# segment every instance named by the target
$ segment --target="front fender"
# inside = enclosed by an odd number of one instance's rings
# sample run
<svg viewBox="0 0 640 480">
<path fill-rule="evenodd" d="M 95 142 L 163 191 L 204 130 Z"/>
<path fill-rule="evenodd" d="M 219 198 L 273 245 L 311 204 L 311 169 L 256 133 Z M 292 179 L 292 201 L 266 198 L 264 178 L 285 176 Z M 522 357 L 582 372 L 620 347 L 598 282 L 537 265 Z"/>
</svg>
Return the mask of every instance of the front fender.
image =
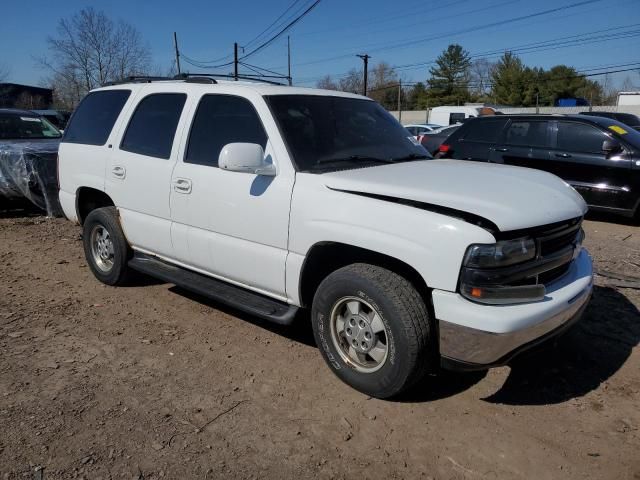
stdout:
<svg viewBox="0 0 640 480">
<path fill-rule="evenodd" d="M 460 219 L 402 204 L 330 190 L 309 175 L 298 175 L 292 201 L 290 226 L 289 249 L 292 263 L 300 264 L 313 246 L 322 242 L 336 242 L 366 249 L 395 258 L 411 266 L 418 272 L 429 287 L 455 292 L 462 259 L 467 248 L 471 243 L 492 243 L 496 239 L 488 231 Z M 298 269 L 287 273 L 295 276 Z"/>
</svg>

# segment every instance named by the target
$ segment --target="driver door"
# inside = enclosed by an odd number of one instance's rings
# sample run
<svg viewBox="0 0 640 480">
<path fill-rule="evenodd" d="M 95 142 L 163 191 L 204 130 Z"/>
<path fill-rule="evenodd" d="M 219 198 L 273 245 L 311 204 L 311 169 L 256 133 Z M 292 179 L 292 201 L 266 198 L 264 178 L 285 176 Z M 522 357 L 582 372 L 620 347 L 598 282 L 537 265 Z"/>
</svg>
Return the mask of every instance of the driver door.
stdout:
<svg viewBox="0 0 640 480">
<path fill-rule="evenodd" d="M 171 194 L 172 239 L 178 260 L 200 271 L 275 297 L 285 299 L 285 264 L 287 255 L 289 212 L 295 174 L 292 167 L 284 161 L 278 162 L 287 152 L 270 138 L 280 139 L 263 99 L 259 97 L 252 101 L 244 97 L 219 94 L 205 94 L 200 99 L 172 177 Z M 225 144 L 243 142 L 260 144 L 277 169 L 277 175 L 272 177 L 218 169 L 218 157 Z"/>
</svg>

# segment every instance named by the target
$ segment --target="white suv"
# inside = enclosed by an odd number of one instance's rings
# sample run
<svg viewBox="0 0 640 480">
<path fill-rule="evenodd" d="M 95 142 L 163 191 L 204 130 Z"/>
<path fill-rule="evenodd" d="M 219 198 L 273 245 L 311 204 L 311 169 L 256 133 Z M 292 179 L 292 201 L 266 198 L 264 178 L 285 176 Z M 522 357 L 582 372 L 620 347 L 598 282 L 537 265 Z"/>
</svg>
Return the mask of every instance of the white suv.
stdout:
<svg viewBox="0 0 640 480">
<path fill-rule="evenodd" d="M 557 177 L 540 171 L 464 161 L 434 160 L 384 108 L 366 97 L 337 92 L 195 77 L 168 81 L 133 81 L 96 89 L 81 102 L 67 128 L 59 152 L 60 200 L 67 218 L 82 225 L 86 258 L 97 279 L 109 285 L 122 284 L 132 268 L 275 322 L 289 325 L 300 308 L 311 308 L 311 324 L 321 353 L 333 372 L 354 388 L 380 398 L 396 395 L 439 367 L 480 369 L 505 363 L 515 354 L 559 332 L 582 316 L 592 291 L 592 263 L 582 243 L 581 220 L 587 209 L 579 194 Z"/>
</svg>

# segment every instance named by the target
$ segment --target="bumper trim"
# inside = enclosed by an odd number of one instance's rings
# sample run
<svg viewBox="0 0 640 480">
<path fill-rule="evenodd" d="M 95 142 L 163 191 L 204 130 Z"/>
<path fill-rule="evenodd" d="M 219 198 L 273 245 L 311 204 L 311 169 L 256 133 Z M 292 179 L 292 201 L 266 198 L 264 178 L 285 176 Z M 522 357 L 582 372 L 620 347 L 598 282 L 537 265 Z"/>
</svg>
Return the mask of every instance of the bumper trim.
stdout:
<svg viewBox="0 0 640 480">
<path fill-rule="evenodd" d="M 568 302 L 566 308 L 544 321 L 523 329 L 507 333 L 497 333 L 485 331 L 445 321 L 439 321 L 440 333 L 440 350 L 443 366 L 454 366 L 458 369 L 475 370 L 489 368 L 495 366 L 503 365 L 516 355 L 545 341 L 561 333 L 579 320 L 584 312 L 591 296 L 593 283 L 591 283 Z"/>
</svg>

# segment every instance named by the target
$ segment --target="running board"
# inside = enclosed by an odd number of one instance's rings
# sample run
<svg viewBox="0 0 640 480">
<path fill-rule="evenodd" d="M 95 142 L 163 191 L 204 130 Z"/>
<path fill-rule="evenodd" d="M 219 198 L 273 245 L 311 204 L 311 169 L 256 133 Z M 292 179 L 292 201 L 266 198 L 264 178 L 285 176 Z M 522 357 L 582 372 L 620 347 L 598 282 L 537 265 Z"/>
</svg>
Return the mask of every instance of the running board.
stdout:
<svg viewBox="0 0 640 480">
<path fill-rule="evenodd" d="M 138 271 L 206 297 L 269 321 L 283 325 L 290 325 L 294 320 L 298 307 L 281 302 L 262 295 L 192 271 L 170 264 L 155 257 L 136 252 L 134 256 L 128 263 L 130 267 Z"/>
</svg>

